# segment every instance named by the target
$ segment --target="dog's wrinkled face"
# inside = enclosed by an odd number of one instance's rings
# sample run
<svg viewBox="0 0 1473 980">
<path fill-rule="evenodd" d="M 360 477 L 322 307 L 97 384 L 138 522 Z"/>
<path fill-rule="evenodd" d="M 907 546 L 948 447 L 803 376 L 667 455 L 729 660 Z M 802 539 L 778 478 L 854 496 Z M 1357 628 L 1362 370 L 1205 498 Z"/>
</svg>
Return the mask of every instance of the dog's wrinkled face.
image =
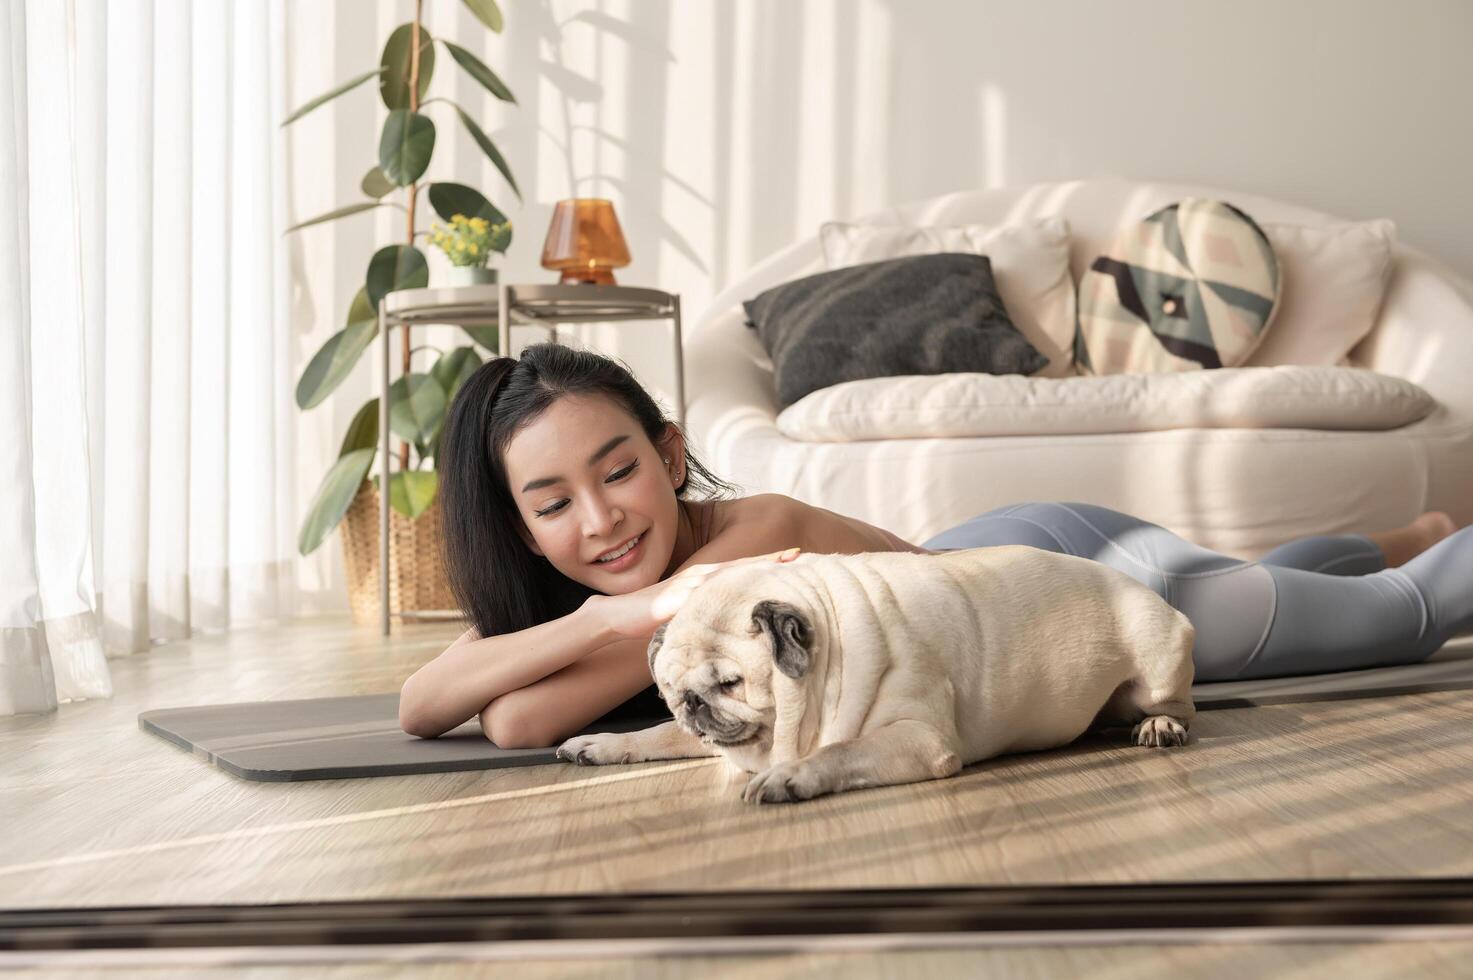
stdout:
<svg viewBox="0 0 1473 980">
<path fill-rule="evenodd" d="M 654 632 L 648 650 L 651 673 L 680 726 L 720 749 L 770 744 L 775 713 L 771 673 L 775 669 L 792 678 L 801 680 L 809 668 L 814 637 L 811 619 L 791 603 L 769 598 L 755 601 L 739 599 L 723 590 L 703 587 L 695 592 L 673 619 Z"/>
</svg>

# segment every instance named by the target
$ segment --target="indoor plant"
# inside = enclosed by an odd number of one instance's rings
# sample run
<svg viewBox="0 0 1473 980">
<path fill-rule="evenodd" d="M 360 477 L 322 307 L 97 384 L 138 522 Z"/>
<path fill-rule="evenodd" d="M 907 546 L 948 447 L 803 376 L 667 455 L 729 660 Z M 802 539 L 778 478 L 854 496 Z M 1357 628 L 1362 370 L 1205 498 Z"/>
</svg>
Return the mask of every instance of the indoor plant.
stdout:
<svg viewBox="0 0 1473 980">
<path fill-rule="evenodd" d="M 496 282 L 496 270 L 487 268 L 485 263 L 493 252 L 504 252 L 511 239 L 511 222 L 495 224 L 482 217 L 469 217 L 458 213 L 452 215 L 448 224 L 434 223 L 431 227 L 430 241 L 444 252 L 452 264 L 450 285 L 470 285 Z"/>
<path fill-rule="evenodd" d="M 421 183 L 435 147 L 436 125 L 423 110 L 435 103 L 452 110 L 515 193 L 520 194 L 509 166 L 489 136 L 464 108 L 444 97 L 425 98 L 435 64 L 435 43 L 421 19 L 422 0 L 416 0 L 414 19 L 393 29 L 384 46 L 379 66 L 302 105 L 281 124 L 287 126 L 323 104 L 376 77 L 387 115 L 380 135 L 377 164 L 369 169 L 359 185 L 367 198 L 299 223 L 287 232 L 384 206 L 405 211 L 405 241 L 379 248 L 368 261 L 364 284 L 349 301 L 346 325 L 323 345 L 302 373 L 296 391 L 297 405 L 304 410 L 321 403 L 350 373 L 378 334 L 378 304 L 389 291 L 428 285 L 428 266 L 415 241 L 428 233 L 415 225 L 420 192 L 425 190 L 429 205 L 445 221 L 458 214 L 504 228 L 500 250 L 510 244 L 510 227 L 505 215 L 477 190 L 463 184 L 439 181 Z M 495 328 L 462 327 L 473 342 L 441 353 L 425 371 L 411 370 L 411 350 L 409 330 L 403 331 L 401 375 L 389 389 L 390 430 L 400 437 L 397 471 L 390 476 L 388 491 L 392 509 L 416 524 L 436 523 L 428 512 L 437 497 L 437 475 L 429 463 L 437 458 L 440 430 L 449 404 L 461 382 L 483 362 L 476 345 L 497 353 Z M 303 556 L 315 550 L 361 497 L 377 494 L 377 477 L 368 481 L 379 442 L 377 397 L 358 409 L 342 441 L 339 457 L 322 481 L 299 534 L 299 551 Z M 491 69 L 468 50 L 442 38 L 439 43 L 460 67 L 497 98 L 515 104 L 513 94 Z M 495 0 L 462 0 L 489 30 L 501 32 L 503 21 Z"/>
</svg>

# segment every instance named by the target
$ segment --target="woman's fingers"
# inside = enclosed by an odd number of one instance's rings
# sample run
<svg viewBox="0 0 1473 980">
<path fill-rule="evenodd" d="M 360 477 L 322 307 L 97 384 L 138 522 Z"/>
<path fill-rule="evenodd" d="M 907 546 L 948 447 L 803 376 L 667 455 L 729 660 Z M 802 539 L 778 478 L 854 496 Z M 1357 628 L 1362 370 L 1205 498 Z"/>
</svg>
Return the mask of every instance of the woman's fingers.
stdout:
<svg viewBox="0 0 1473 980">
<path fill-rule="evenodd" d="M 801 549 L 797 547 L 792 547 L 786 549 L 733 560 L 725 564 L 741 564 L 754 562 L 779 561 L 785 561 L 797 556 Z"/>
<path fill-rule="evenodd" d="M 760 555 L 750 556 L 714 563 L 702 563 L 689 566 L 682 570 L 679 574 L 683 576 L 707 576 L 716 571 L 729 566 L 761 561 L 787 561 L 797 557 L 801 551 L 800 547 L 789 548 Z"/>
</svg>

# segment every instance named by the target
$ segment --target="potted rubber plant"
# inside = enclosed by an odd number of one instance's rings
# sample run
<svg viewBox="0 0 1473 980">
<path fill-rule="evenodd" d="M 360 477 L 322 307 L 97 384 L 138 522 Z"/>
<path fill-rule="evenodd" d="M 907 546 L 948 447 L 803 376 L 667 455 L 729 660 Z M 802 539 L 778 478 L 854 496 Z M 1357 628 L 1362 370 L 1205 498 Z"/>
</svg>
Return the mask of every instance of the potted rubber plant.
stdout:
<svg viewBox="0 0 1473 980">
<path fill-rule="evenodd" d="M 424 180 L 436 145 L 437 124 L 460 122 L 520 200 L 520 192 L 506 159 L 470 112 L 446 97 L 427 97 L 436 64 L 436 43 L 466 73 L 499 100 L 515 104 L 514 95 L 490 67 L 464 47 L 432 35 L 422 18 L 422 0 L 416 0 L 413 20 L 395 27 L 385 42 L 378 67 L 354 77 L 296 109 L 280 125 L 290 125 L 330 101 L 375 78 L 387 113 L 380 135 L 376 161 L 361 178 L 362 199 L 293 225 L 286 233 L 386 206 L 405 212 L 403 241 L 379 246 L 368 259 L 363 284 L 347 303 L 346 324 L 310 359 L 296 387 L 296 404 L 305 411 L 323 402 L 353 370 L 378 336 L 378 306 L 390 291 L 428 286 L 428 265 L 416 242 L 432 233 L 416 224 L 426 204 L 444 221 L 484 230 L 495 250 L 504 252 L 511 242 L 511 222 L 481 191 L 462 183 Z M 390 475 L 388 490 L 396 555 L 413 564 L 388 569 L 394 608 L 454 608 L 440 561 L 436 461 L 445 413 L 459 386 L 484 360 L 478 348 L 497 354 L 498 338 L 494 327 L 463 327 L 470 342 L 442 352 L 428 346 L 411 349 L 411 331 L 402 330 L 400 377 L 389 388 L 389 429 L 399 438 L 397 471 Z M 378 476 L 369 479 L 379 446 L 379 399 L 374 397 L 357 410 L 343 438 L 337 460 L 324 477 L 299 532 L 299 554 L 309 555 L 342 523 L 354 618 L 364 621 L 377 612 Z M 462 0 L 488 30 L 500 33 L 504 22 L 496 0 Z M 439 355 L 418 371 L 412 369 L 411 356 L 420 351 Z"/>
</svg>

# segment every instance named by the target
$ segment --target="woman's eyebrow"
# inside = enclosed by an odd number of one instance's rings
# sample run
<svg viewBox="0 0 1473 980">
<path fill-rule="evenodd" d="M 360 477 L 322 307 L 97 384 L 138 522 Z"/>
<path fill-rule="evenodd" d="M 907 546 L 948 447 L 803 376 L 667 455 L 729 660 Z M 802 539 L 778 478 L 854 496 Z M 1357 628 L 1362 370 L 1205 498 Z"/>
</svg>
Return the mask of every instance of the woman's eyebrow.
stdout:
<svg viewBox="0 0 1473 980">
<path fill-rule="evenodd" d="M 622 443 L 630 438 L 629 434 L 624 434 L 613 437 L 595 452 L 588 460 L 586 465 L 591 467 Z M 561 476 L 550 476 L 531 480 L 523 488 L 521 492 L 525 493 L 563 481 L 565 478 Z"/>
</svg>

